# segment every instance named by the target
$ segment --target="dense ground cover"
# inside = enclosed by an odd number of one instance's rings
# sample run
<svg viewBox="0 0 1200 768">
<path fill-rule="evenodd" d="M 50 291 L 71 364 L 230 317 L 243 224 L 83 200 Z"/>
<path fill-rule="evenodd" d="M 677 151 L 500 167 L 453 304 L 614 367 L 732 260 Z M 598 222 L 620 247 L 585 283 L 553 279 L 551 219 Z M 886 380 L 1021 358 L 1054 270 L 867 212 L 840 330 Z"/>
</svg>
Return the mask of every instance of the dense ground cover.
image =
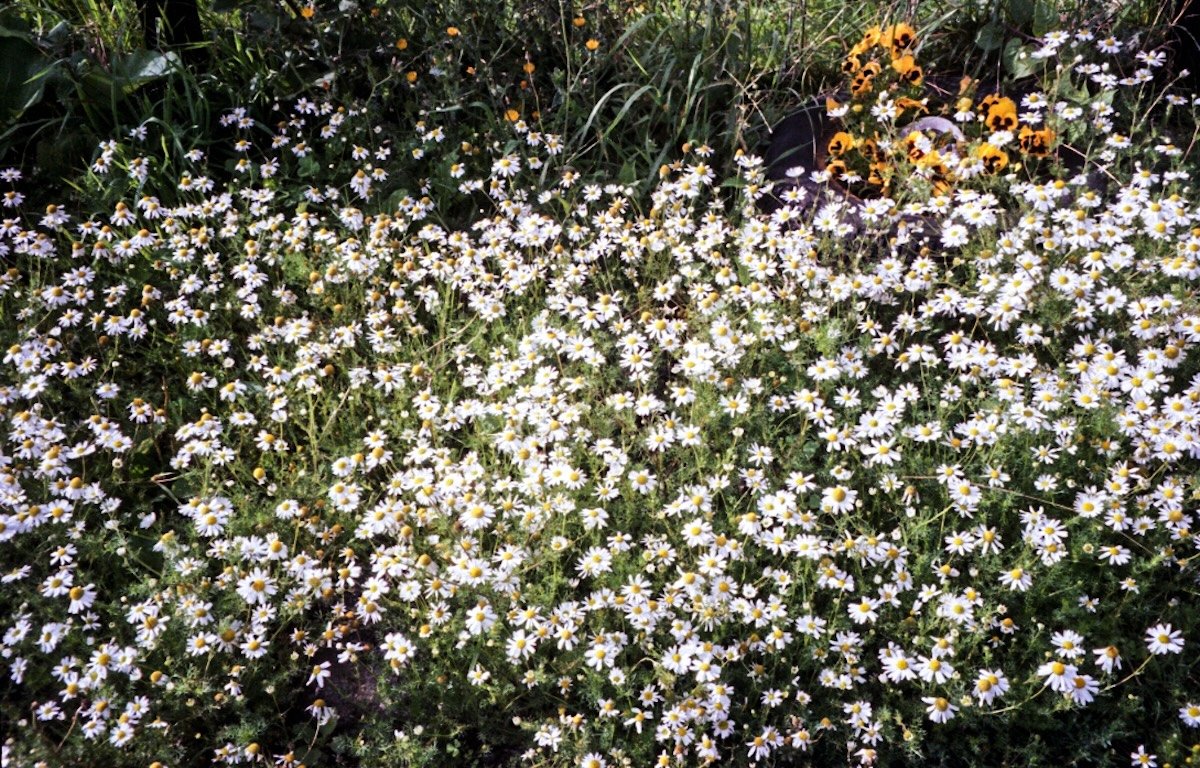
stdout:
<svg viewBox="0 0 1200 768">
<path fill-rule="evenodd" d="M 1200 752 L 1196 516 L 1200 422 L 1200 213 L 1193 184 L 1197 102 L 1173 85 L 1159 18 L 1039 4 L 923 8 L 902 27 L 896 9 L 746 7 L 445 7 L 436 14 L 382 2 L 374 6 L 264 5 L 206 14 L 216 56 L 190 74 L 118 37 L 124 28 L 50 31 L 67 10 L 30 3 L 3 19 L 13 39 L 52 59 L 44 91 L 29 90 L 3 134 L 0 302 L 0 656 L 5 765 L 663 765 L 690 764 L 1183 765 Z M 761 158 L 763 127 L 824 83 L 841 132 L 823 141 L 826 167 L 797 169 L 772 186 Z M 975 63 L 939 95 L 922 81 L 964 55 Z"/>
</svg>

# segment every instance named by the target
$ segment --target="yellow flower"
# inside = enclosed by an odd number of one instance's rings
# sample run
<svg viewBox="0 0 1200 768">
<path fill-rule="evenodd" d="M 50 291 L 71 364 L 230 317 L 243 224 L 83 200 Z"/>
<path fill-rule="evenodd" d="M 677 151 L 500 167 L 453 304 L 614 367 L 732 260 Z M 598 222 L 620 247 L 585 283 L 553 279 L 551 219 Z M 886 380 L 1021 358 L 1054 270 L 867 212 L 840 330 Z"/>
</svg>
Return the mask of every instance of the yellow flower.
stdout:
<svg viewBox="0 0 1200 768">
<path fill-rule="evenodd" d="M 901 22 L 884 30 L 879 39 L 879 45 L 890 49 L 894 57 L 898 56 L 908 49 L 914 46 L 916 42 L 916 32 L 909 24 Z"/>
<path fill-rule="evenodd" d="M 881 161 L 884 157 L 883 153 L 879 150 L 878 144 L 874 138 L 864 138 L 856 143 L 858 149 L 861 155 L 871 161 Z"/>
<path fill-rule="evenodd" d="M 1016 129 L 1017 123 L 1017 112 L 1015 103 L 1006 96 L 998 99 L 988 107 L 985 122 L 990 130 L 995 131 Z"/>
<path fill-rule="evenodd" d="M 911 131 L 903 138 L 906 154 L 910 162 L 917 163 L 921 162 L 926 156 L 926 152 L 921 146 L 928 146 L 926 137 L 920 131 Z"/>
<path fill-rule="evenodd" d="M 582 16 L 577 16 L 573 18 L 572 23 L 576 28 L 582 28 L 586 23 L 586 19 Z"/>
<path fill-rule="evenodd" d="M 1049 128 L 1044 128 L 1036 131 L 1027 126 L 1023 126 L 1018 135 L 1020 148 L 1024 152 L 1036 157 L 1045 157 L 1049 152 L 1050 147 L 1055 137 L 1054 131 Z"/>
<path fill-rule="evenodd" d="M 300 10 L 300 15 L 305 19 L 311 19 L 315 15 L 316 9 L 312 4 L 303 6 Z"/>
<path fill-rule="evenodd" d="M 855 75 L 851 83 L 851 93 L 853 97 L 858 97 L 867 93 L 872 89 L 873 81 L 873 77 L 864 70 Z"/>
<path fill-rule="evenodd" d="M 922 69 L 918 66 L 913 56 L 908 54 L 898 57 L 892 61 L 892 67 L 900 76 L 905 81 L 913 85 L 918 85 L 922 82 L 923 74 Z"/>
<path fill-rule="evenodd" d="M 407 82 L 411 84 L 416 82 L 418 75 L 416 71 L 409 70 L 405 75 Z"/>
<path fill-rule="evenodd" d="M 594 38 L 591 38 L 584 44 L 588 51 L 594 52 L 599 48 L 600 44 L 598 40 Z"/>
<path fill-rule="evenodd" d="M 395 44 L 395 48 L 402 51 L 408 48 L 408 42 L 406 38 L 401 38 L 396 40 Z"/>
<path fill-rule="evenodd" d="M 928 113 L 928 106 L 922 101 L 915 100 L 907 97 L 900 97 L 895 101 L 895 105 L 901 114 L 910 109 L 920 113 Z"/>
<path fill-rule="evenodd" d="M 868 185 L 879 187 L 882 194 L 886 196 L 889 189 L 892 173 L 892 168 L 888 163 L 882 162 L 872 162 L 869 166 L 869 171 L 867 181 Z"/>
<path fill-rule="evenodd" d="M 506 120 L 510 122 L 516 122 L 520 117 L 519 113 L 516 109 L 508 108 L 505 113 Z"/>
<path fill-rule="evenodd" d="M 851 135 L 843 131 L 838 131 L 830 140 L 827 147 L 828 153 L 835 158 L 840 157 L 855 146 L 855 140 Z"/>
<path fill-rule="evenodd" d="M 988 143 L 985 143 L 980 145 L 975 154 L 982 160 L 985 168 L 989 174 L 994 174 L 1003 169 L 1008 164 L 1008 157 L 1006 152 Z"/>
<path fill-rule="evenodd" d="M 451 37 L 456 37 L 460 35 L 460 31 L 457 27 L 453 26 L 449 26 L 446 30 L 447 35 Z"/>
<path fill-rule="evenodd" d="M 866 30 L 862 39 L 852 50 L 852 55 L 857 55 L 866 52 L 880 43 L 881 29 L 877 25 Z"/>
</svg>

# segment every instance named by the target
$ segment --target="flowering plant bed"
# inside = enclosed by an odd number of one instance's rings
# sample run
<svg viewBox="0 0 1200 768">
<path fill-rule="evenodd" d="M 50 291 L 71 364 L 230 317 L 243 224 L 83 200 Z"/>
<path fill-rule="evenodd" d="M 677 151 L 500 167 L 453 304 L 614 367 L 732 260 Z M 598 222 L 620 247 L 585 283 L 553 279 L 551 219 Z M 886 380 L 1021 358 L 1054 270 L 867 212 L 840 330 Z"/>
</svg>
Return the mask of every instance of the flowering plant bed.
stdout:
<svg viewBox="0 0 1200 768">
<path fill-rule="evenodd" d="M 516 114 L 479 127 L 440 101 L 423 102 L 404 131 L 384 132 L 374 107 L 308 97 L 222 112 L 223 146 L 191 146 L 150 119 L 98 145 L 73 199 L 36 199 L 26 170 L 0 168 L 0 350 L 0 711 L 5 766 L 384 766 L 885 765 L 1184 765 L 1198 753 L 1196 508 L 1200 487 L 1200 204 L 1184 151 L 1200 103 L 1174 93 L 1143 99 L 1162 62 L 1143 51 L 1121 81 L 1113 43 L 1081 29 L 1037 39 L 1058 97 L 1042 110 L 1112 181 L 1097 191 L 1079 174 L 1053 181 L 1014 176 L 1016 151 L 992 174 L 971 132 L 1010 111 L 972 99 L 971 120 L 913 115 L 911 147 L 874 171 L 892 198 L 843 182 L 861 202 L 861 232 L 840 218 L 838 201 L 760 212 L 770 173 L 763 158 L 689 141 L 645 189 L 588 175 L 563 157 L 571 139 Z M 869 260 L 854 258 L 911 213 L 930 223 L 929 243 Z M 573 75 L 590 77 L 599 41 L 585 31 Z M 929 187 L 905 203 L 898 170 L 912 167 Z M 849 174 L 862 132 L 836 146 Z M 1050 151 L 1037 173 L 1066 175 Z"/>
</svg>

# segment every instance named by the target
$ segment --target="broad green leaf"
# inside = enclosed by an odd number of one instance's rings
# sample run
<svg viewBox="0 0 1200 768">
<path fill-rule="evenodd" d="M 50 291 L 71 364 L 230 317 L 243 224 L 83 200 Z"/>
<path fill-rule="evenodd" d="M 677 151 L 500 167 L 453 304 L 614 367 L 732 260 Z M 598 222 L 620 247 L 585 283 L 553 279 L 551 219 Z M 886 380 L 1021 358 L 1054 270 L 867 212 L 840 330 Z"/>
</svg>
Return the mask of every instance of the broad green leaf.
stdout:
<svg viewBox="0 0 1200 768">
<path fill-rule="evenodd" d="M 310 178 L 316 175 L 320 171 L 320 167 L 317 161 L 310 156 L 305 156 L 299 161 L 298 174 L 300 178 Z"/>
<path fill-rule="evenodd" d="M 1018 80 L 1027 77 L 1038 70 L 1038 61 L 1030 57 L 1030 49 L 1019 40 L 1014 38 L 1008 41 L 1004 48 L 1003 61 L 1006 69 L 1013 78 Z"/>
<path fill-rule="evenodd" d="M 1036 0 L 1008 0 L 1007 7 L 1009 15 L 1013 21 L 1018 27 L 1025 28 L 1034 20 L 1035 12 Z"/>
<path fill-rule="evenodd" d="M 65 21 L 61 21 L 45 34 L 42 40 L 43 44 L 48 44 L 54 46 L 62 45 L 68 42 L 71 32 L 71 25 Z"/>
<path fill-rule="evenodd" d="M 166 54 L 157 51 L 141 50 L 120 58 L 114 63 L 113 70 L 114 79 L 126 92 L 149 81 L 163 77 L 170 71 L 173 65 L 172 54 Z"/>
<path fill-rule="evenodd" d="M 622 167 L 618 177 L 618 181 L 623 184 L 633 184 L 637 182 L 637 170 L 635 164 L 631 161 L 627 161 Z"/>
<path fill-rule="evenodd" d="M 13 29 L 9 27 L 0 26 L 0 39 L 7 38 L 13 38 L 32 43 L 32 38 L 30 34 L 23 30 Z"/>
<path fill-rule="evenodd" d="M 1032 21 L 1032 31 L 1034 35 L 1041 36 L 1059 27 L 1061 23 L 1054 4 L 1049 2 L 1040 1 L 1035 4 L 1033 23 Z"/>
<path fill-rule="evenodd" d="M 53 69 L 53 63 L 22 35 L 11 33 L 0 37 L 0 121 L 15 120 L 42 98 L 47 75 Z"/>
<path fill-rule="evenodd" d="M 990 52 L 1001 48 L 1004 43 L 1005 33 L 1003 26 L 997 22 L 990 22 L 982 27 L 977 34 L 975 42 L 978 47 L 986 52 Z"/>
</svg>

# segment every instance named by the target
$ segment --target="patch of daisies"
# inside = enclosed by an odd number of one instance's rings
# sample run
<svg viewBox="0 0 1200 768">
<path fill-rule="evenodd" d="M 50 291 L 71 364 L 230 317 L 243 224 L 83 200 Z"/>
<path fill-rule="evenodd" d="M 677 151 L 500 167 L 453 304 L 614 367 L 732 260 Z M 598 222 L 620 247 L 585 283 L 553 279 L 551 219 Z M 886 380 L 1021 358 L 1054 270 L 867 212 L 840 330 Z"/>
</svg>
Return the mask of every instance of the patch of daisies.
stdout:
<svg viewBox="0 0 1200 768">
<path fill-rule="evenodd" d="M 1194 648 L 1196 458 L 1200 457 L 1199 307 L 1200 209 L 1164 138 L 1165 167 L 1134 164 L 1142 149 L 1114 133 L 1109 110 L 1047 99 L 1025 105 L 1046 121 L 1090 119 L 1111 183 L 1099 191 L 1085 177 L 1023 179 L 896 209 L 867 204 L 868 236 L 848 240 L 847 207 L 834 201 L 806 213 L 800 199 L 767 216 L 754 208 L 767 189 L 762 161 L 747 153 L 723 188 L 706 145 L 689 146 L 647 195 L 556 167 L 563 140 L 518 121 L 507 145 L 480 149 L 427 118 L 403 153 L 426 175 L 409 195 L 395 191 L 392 146 L 370 144 L 369 115 L 303 99 L 268 132 L 239 110 L 224 119 L 236 159 L 222 184 L 200 150 L 182 157 L 173 190 L 153 190 L 155 160 L 140 134 L 102 144 L 91 171 L 101 184 L 127 177 L 125 197 L 106 211 L 28 210 L 18 170 L 6 170 L 0 248 L 5 351 L 0 379 L 0 535 L 9 716 L 23 718 L 22 735 L 4 746 L 15 765 L 38 762 L 38 743 L 96 745 L 114 765 L 134 753 L 163 763 L 296 764 L 349 713 L 334 690 L 350 669 L 370 669 L 379 693 L 436 677 L 446 700 L 518 701 L 527 761 L 607 766 L 638 758 L 664 765 L 789 759 L 830 744 L 851 763 L 869 764 L 930 728 L 954 728 L 1003 709 L 1112 707 L 1148 667 L 1174 671 Z M 263 705 L 255 681 L 290 679 L 312 741 L 274 728 L 192 742 L 193 706 L 234 713 Z M 1200 702 L 1181 675 L 1148 690 L 1178 714 L 1146 743 L 1200 724 Z M 351 165 L 329 186 L 300 187 L 288 174 L 324 145 L 341 146 Z M 1142 87 L 1089 62 L 1074 69 L 1105 90 Z M 1045 45 L 1066 51 L 1096 43 L 1052 34 Z M 420 723 L 387 735 L 402 744 L 423 739 Z M 441 210 L 476 210 L 465 226 L 442 219 Z M 1049 593 L 1068 596 L 1060 612 L 1042 610 Z"/>
</svg>

